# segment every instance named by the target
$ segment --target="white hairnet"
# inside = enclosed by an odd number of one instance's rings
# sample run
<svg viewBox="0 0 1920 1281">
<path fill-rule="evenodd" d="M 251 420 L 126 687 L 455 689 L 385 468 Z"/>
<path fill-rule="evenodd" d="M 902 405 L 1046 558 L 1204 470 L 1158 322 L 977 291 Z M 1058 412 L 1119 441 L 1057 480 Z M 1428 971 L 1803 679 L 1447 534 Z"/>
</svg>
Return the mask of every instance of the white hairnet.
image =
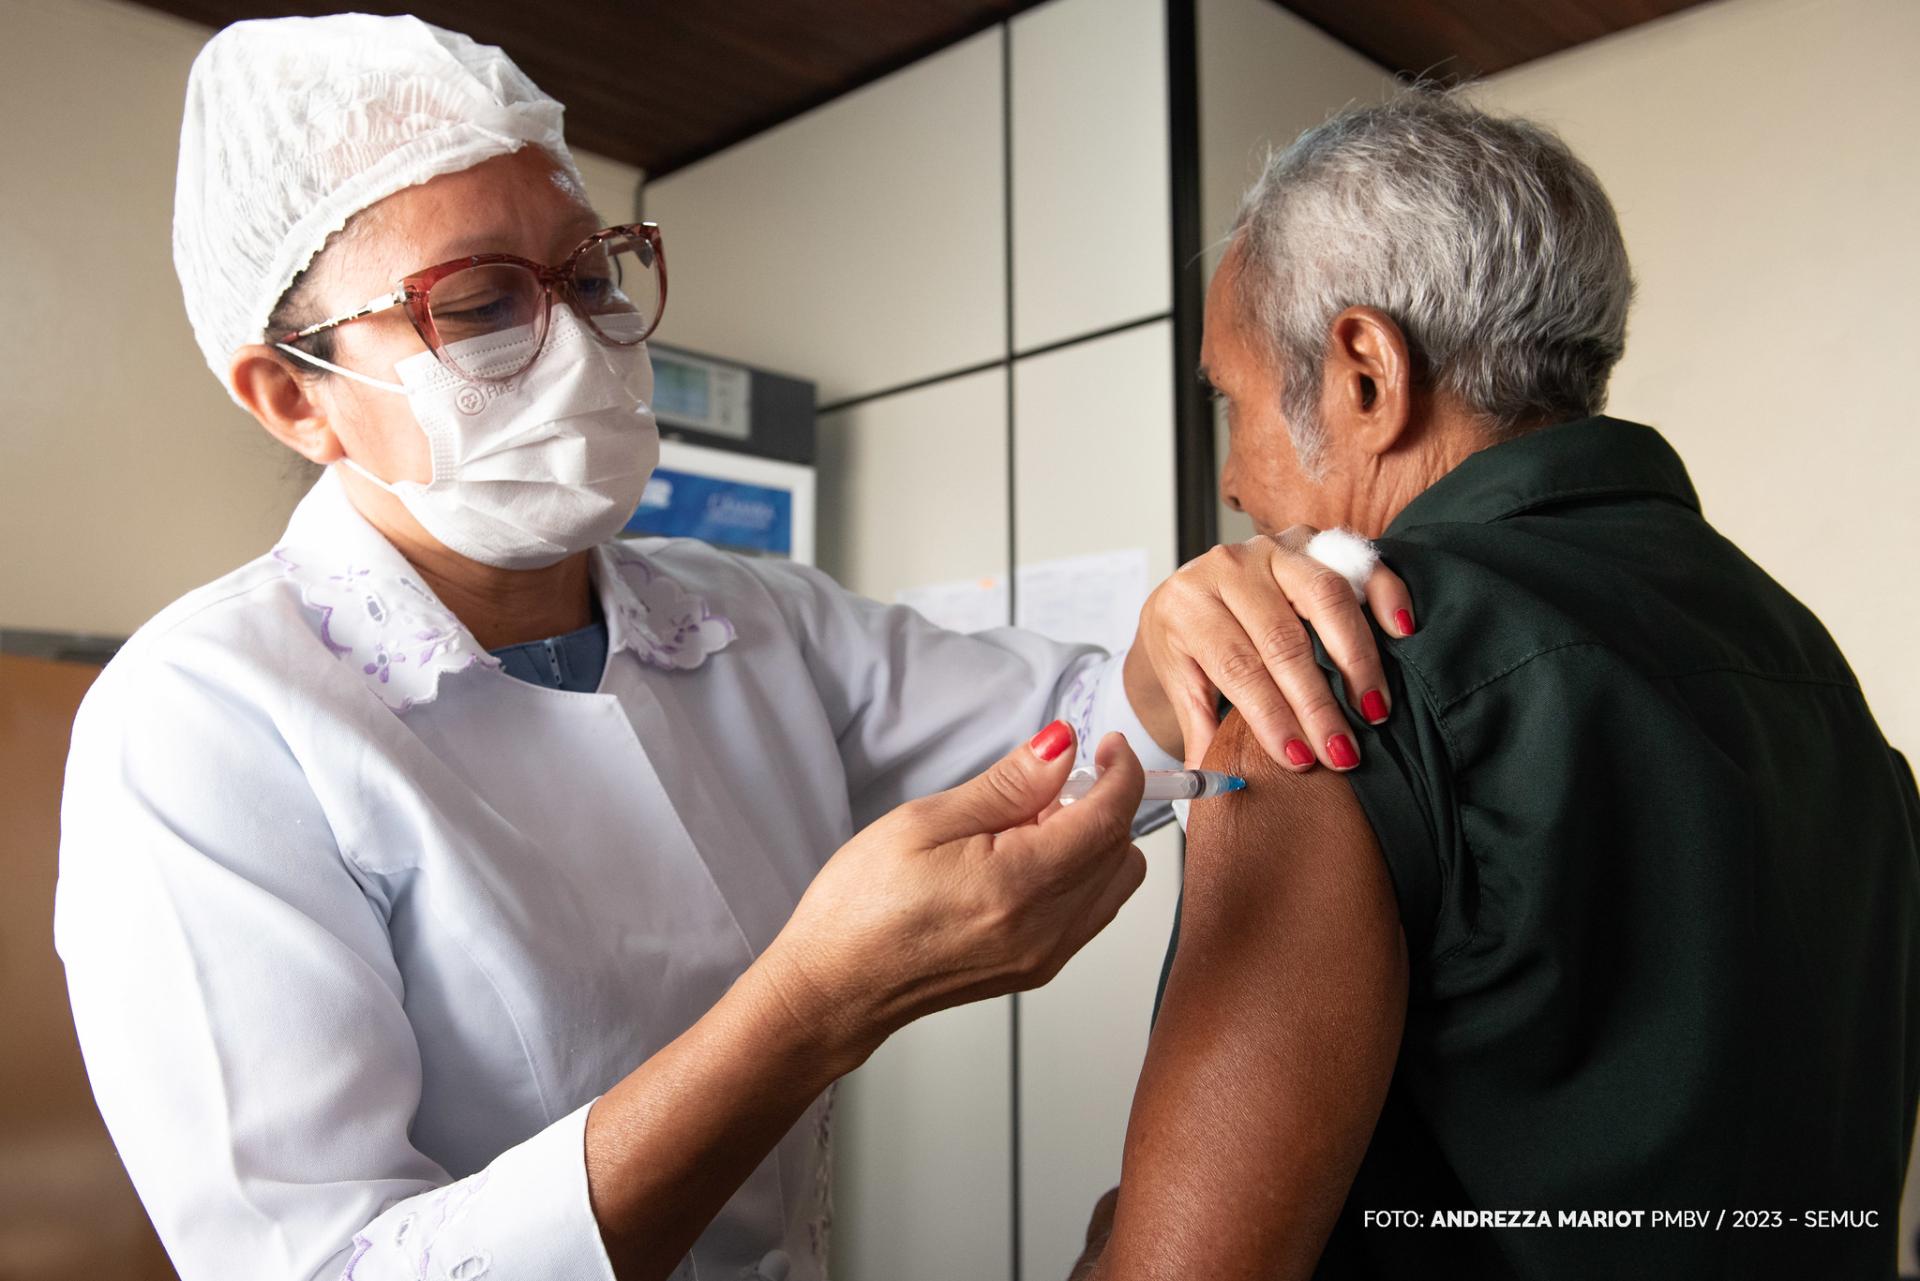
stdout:
<svg viewBox="0 0 1920 1281">
<path fill-rule="evenodd" d="M 397 191 L 535 143 L 551 154 L 576 183 L 581 179 L 562 138 L 562 106 L 532 83 L 501 50 L 407 16 L 342 15 L 237 22 L 217 33 L 200 52 L 190 73 L 180 147 L 173 229 L 173 254 L 195 338 L 215 376 L 226 386 L 233 351 L 263 338 L 269 314 L 294 279 L 349 217 Z"/>
</svg>

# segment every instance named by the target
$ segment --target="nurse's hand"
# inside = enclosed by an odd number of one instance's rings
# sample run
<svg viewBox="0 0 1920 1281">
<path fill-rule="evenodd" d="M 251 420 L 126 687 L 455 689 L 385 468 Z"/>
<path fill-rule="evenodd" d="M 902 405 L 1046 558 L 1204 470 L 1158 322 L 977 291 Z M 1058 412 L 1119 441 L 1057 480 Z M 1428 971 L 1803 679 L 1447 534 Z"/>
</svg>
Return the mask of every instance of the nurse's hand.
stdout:
<svg viewBox="0 0 1920 1281">
<path fill-rule="evenodd" d="M 935 1010 L 1044 984 L 1111 919 L 1145 877 L 1145 858 L 1130 840 L 1130 821 L 1141 800 L 1145 780 L 1138 759 L 1120 734 L 1108 734 L 1095 753 L 1103 774 L 1086 797 L 1065 808 L 1055 802 L 1075 757 L 1073 731 L 1056 721 L 967 784 L 899 807 L 860 832 L 828 861 L 765 956 L 800 1018 L 834 1026 L 858 1063 L 896 1029 Z"/>
<path fill-rule="evenodd" d="M 1105 772 L 1088 796 L 1066 809 L 1053 803 L 1074 759 L 1072 730 L 1057 721 L 966 785 L 901 807 L 875 822 L 835 853 L 810 886 L 786 926 L 706 1015 L 608 1089 L 588 1110 L 585 1135 L 588 1199 L 616 1278 L 666 1278 L 716 1214 L 833 1081 L 859 1065 L 897 1027 L 936 1009 L 1044 983 L 1109 920 L 1144 878 L 1144 858 L 1129 842 L 1130 822 L 1145 786 L 1139 762 L 1119 735 L 1109 735 L 1096 755 Z"/>
<path fill-rule="evenodd" d="M 1190 768 L 1203 758 L 1217 728 L 1217 697 L 1223 693 L 1246 720 L 1260 745 L 1272 759 L 1298 770 L 1311 769 L 1316 759 L 1339 770 L 1358 765 L 1358 753 L 1330 683 L 1314 658 L 1308 622 L 1325 646 L 1363 718 L 1376 724 L 1388 715 L 1386 682 L 1366 616 L 1368 610 L 1390 637 L 1412 634 L 1412 602 L 1404 581 L 1382 565 L 1374 570 L 1367 585 L 1365 612 L 1345 577 L 1306 554 L 1306 544 L 1319 530 L 1296 524 L 1283 532 L 1216 547 L 1184 565 L 1157 588 L 1143 606 L 1137 635 L 1125 666 L 1126 692 L 1142 722 L 1166 751 L 1181 754 Z"/>
</svg>

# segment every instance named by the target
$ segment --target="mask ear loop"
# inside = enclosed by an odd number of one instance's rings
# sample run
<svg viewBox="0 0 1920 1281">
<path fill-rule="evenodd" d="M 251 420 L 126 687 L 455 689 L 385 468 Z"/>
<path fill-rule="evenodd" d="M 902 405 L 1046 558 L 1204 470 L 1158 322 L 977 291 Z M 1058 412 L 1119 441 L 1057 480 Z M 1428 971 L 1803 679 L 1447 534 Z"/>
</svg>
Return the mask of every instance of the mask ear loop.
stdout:
<svg viewBox="0 0 1920 1281">
<path fill-rule="evenodd" d="M 277 348 L 313 365 L 376 388 L 405 395 L 409 391 L 405 386 L 384 381 L 344 368 L 285 343 L 275 343 Z M 352 458 L 343 454 L 340 462 L 379 488 L 398 497 L 403 496 L 394 484 L 376 475 Z"/>
<path fill-rule="evenodd" d="M 289 344 L 283 342 L 274 344 L 279 349 L 312 365 L 375 388 L 403 395 L 408 394 L 408 388 L 403 385 L 374 378 L 343 367 L 313 355 Z"/>
</svg>

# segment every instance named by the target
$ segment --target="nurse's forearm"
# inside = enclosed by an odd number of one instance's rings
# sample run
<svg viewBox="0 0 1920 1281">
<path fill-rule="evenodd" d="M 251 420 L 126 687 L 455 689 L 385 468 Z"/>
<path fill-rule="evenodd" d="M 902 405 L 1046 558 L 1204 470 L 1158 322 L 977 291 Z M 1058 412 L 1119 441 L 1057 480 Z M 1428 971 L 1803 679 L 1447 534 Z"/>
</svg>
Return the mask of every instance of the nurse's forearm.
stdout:
<svg viewBox="0 0 1920 1281">
<path fill-rule="evenodd" d="M 1146 861 L 1128 836 L 1145 784 L 1140 764 L 1119 734 L 1107 735 L 1094 751 L 1102 775 L 1071 808 L 1052 805 L 1075 759 L 1071 727 L 1056 721 L 962 786 L 908 803 L 870 824 L 837 851 L 811 883 L 782 931 L 706 1016 L 596 1100 L 586 1117 L 585 1156 L 589 1194 L 602 1239 L 619 1281 L 655 1281 L 667 1277 L 722 1207 L 828 1085 L 860 1064 L 895 1030 L 934 1011 L 1043 984 L 1116 913 L 1146 876 Z"/>
<path fill-rule="evenodd" d="M 702 1019 L 597 1099 L 586 1120 L 585 1153 L 590 1196 L 605 1247 L 619 1281 L 654 1281 L 668 1276 L 718 1212 L 825 1088 L 865 1059 L 879 1041 L 847 1026 L 843 1011 L 805 1009 L 806 988 L 783 981 L 785 953 L 778 939 Z"/>
<path fill-rule="evenodd" d="M 1181 756 L 1183 747 L 1182 730 L 1172 704 L 1154 671 L 1145 647 L 1136 640 L 1124 658 L 1123 687 L 1134 712 L 1159 747 L 1171 756 Z"/>
</svg>

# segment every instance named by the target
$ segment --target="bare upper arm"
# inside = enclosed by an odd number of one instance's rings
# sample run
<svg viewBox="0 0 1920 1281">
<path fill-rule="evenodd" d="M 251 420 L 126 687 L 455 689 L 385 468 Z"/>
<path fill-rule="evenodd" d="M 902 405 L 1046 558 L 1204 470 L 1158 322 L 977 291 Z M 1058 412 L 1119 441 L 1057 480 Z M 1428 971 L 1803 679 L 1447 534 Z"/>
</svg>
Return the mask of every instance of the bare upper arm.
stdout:
<svg viewBox="0 0 1920 1281">
<path fill-rule="evenodd" d="M 1133 1106 L 1114 1228 L 1096 1277 L 1286 1278 L 1310 1275 L 1374 1129 L 1397 1054 L 1406 1003 L 1406 951 L 1393 890 L 1377 842 L 1345 779 L 1324 769 L 1297 775 L 1270 762 L 1238 716 L 1231 716 L 1215 740 L 1205 763 L 1249 779 L 1246 792 L 1195 804 L 1190 817 L 1181 938 Z"/>
</svg>

